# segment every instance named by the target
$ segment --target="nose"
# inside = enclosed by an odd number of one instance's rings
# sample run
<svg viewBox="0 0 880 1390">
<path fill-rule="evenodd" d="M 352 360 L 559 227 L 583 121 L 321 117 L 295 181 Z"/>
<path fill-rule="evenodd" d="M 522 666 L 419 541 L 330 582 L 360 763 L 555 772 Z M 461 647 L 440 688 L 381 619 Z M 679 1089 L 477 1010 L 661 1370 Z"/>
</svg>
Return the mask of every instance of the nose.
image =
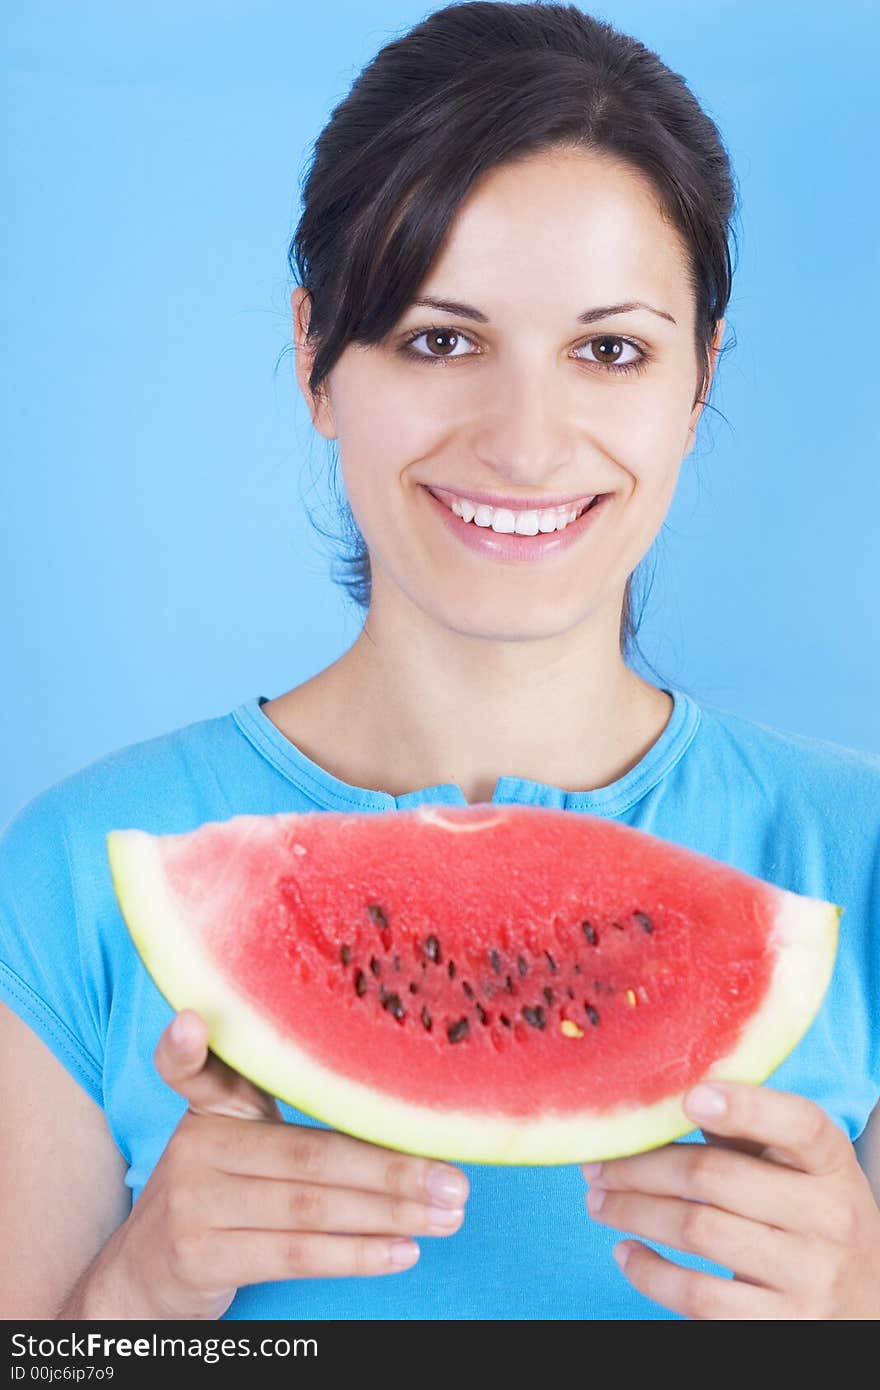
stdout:
<svg viewBox="0 0 880 1390">
<path fill-rule="evenodd" d="M 572 463 L 573 445 L 559 366 L 523 362 L 518 364 L 494 364 L 494 371 L 484 376 L 485 394 L 481 402 L 480 422 L 475 436 L 475 451 L 479 459 L 507 482 L 525 487 L 553 487 L 553 475 L 559 472 L 564 475 Z"/>
</svg>

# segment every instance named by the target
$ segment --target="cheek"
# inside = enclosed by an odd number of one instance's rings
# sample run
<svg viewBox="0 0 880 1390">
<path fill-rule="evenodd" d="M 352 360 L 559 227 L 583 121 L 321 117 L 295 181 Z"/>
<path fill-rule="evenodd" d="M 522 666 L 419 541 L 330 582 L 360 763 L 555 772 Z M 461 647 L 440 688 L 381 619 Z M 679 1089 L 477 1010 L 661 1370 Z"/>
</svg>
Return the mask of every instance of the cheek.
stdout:
<svg viewBox="0 0 880 1390">
<path fill-rule="evenodd" d="M 679 462 L 684 447 L 689 420 L 690 396 L 677 379 L 658 374 L 654 381 L 620 384 L 618 388 L 586 397 L 579 413 L 588 437 L 593 437 L 606 453 L 641 480 L 649 481 L 652 476 L 665 474 L 670 461 Z"/>
<path fill-rule="evenodd" d="M 334 381 L 333 406 L 341 459 L 350 462 L 353 487 L 358 485 L 356 474 L 392 476 L 408 464 L 437 450 L 449 426 L 449 414 L 443 411 L 435 393 L 427 392 L 398 372 L 375 370 L 363 362 Z"/>
<path fill-rule="evenodd" d="M 431 460 L 443 456 L 450 429 L 448 412 L 444 420 L 425 392 L 407 388 L 398 375 L 375 371 L 348 371 L 343 379 L 334 382 L 333 406 L 341 471 L 354 518 L 372 553 L 386 557 L 386 564 L 408 544 L 413 482 L 407 471 L 415 468 L 416 476 L 427 478 Z M 428 461 L 419 471 L 418 463 Z"/>
</svg>

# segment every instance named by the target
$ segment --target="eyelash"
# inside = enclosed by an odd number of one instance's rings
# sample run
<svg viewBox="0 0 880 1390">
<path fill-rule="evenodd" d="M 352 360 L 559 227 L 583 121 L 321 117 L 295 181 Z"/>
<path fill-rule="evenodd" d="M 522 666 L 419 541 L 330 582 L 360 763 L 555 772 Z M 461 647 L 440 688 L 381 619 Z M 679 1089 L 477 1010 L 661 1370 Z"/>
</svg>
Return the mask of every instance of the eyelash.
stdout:
<svg viewBox="0 0 880 1390">
<path fill-rule="evenodd" d="M 639 352 L 640 357 L 629 363 L 623 364 L 594 362 L 589 363 L 584 359 L 576 359 L 592 369 L 619 375 L 643 372 L 652 359 L 651 354 L 647 353 L 639 344 L 625 337 L 606 333 L 595 335 L 577 346 L 585 347 L 594 342 L 609 339 L 622 342 Z M 472 341 L 468 336 L 450 325 L 433 324 L 410 333 L 399 349 L 406 358 L 429 364 L 446 365 L 451 362 L 463 360 L 463 358 L 447 358 L 414 351 L 410 345 L 421 336 L 435 332 L 454 333 L 457 337 Z M 479 354 L 465 354 L 466 357 Z"/>
</svg>

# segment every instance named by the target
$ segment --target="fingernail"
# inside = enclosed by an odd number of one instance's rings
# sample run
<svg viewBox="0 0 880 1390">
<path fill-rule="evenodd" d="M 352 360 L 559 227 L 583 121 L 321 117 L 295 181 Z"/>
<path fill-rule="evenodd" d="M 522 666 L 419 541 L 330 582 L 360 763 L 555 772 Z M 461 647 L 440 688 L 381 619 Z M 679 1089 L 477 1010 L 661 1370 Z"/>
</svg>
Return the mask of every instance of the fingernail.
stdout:
<svg viewBox="0 0 880 1390">
<path fill-rule="evenodd" d="M 433 1198 L 447 1206 L 462 1207 L 468 1192 L 467 1182 L 463 1174 L 454 1169 L 443 1167 L 435 1167 L 430 1170 L 427 1179 L 427 1187 L 430 1194 Z"/>
<path fill-rule="evenodd" d="M 632 1246 L 625 1243 L 622 1243 L 615 1246 L 612 1251 L 613 1257 L 620 1268 L 624 1269 L 632 1252 Z"/>
<path fill-rule="evenodd" d="M 185 1049 L 192 1045 L 193 1040 L 192 1027 L 190 1020 L 178 1014 L 173 1020 L 170 1031 L 171 1038 L 176 1045 Z"/>
<path fill-rule="evenodd" d="M 459 1224 L 464 1214 L 462 1208 L 455 1209 L 447 1207 L 431 1207 L 429 1211 L 429 1217 L 432 1225 L 447 1229 L 452 1229 Z"/>
<path fill-rule="evenodd" d="M 606 1189 L 592 1186 L 587 1195 L 587 1203 L 588 1207 L 591 1212 L 596 1212 L 600 1210 L 604 1203 L 607 1195 Z"/>
<path fill-rule="evenodd" d="M 407 1240 L 399 1240 L 392 1243 L 390 1250 L 390 1260 L 394 1266 L 402 1268 L 412 1265 L 419 1258 L 419 1246 L 415 1242 Z"/>
<path fill-rule="evenodd" d="M 591 1181 L 599 1177 L 602 1167 L 601 1162 L 586 1163 L 581 1165 L 581 1170 L 585 1179 Z"/>
<path fill-rule="evenodd" d="M 723 1093 L 714 1086 L 700 1084 L 690 1091 L 685 1100 L 685 1107 L 688 1112 L 696 1116 L 717 1117 L 724 1113 L 727 1107 L 727 1102 Z"/>
</svg>

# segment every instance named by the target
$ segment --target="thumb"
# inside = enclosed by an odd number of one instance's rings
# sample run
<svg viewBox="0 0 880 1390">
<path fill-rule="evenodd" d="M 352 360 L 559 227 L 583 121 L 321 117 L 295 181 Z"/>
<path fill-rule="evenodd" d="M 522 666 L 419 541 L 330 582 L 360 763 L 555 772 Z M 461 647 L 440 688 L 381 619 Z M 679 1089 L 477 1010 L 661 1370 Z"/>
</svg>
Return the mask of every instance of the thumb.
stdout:
<svg viewBox="0 0 880 1390">
<path fill-rule="evenodd" d="M 154 1053 L 154 1063 L 159 1074 L 170 1087 L 188 1100 L 190 1112 L 197 1114 L 219 1114 L 233 1117 L 283 1121 L 275 1099 L 232 1068 L 208 1049 L 208 1027 L 204 1019 L 194 1010 L 186 1009 L 176 1015 L 162 1032 Z"/>
</svg>

